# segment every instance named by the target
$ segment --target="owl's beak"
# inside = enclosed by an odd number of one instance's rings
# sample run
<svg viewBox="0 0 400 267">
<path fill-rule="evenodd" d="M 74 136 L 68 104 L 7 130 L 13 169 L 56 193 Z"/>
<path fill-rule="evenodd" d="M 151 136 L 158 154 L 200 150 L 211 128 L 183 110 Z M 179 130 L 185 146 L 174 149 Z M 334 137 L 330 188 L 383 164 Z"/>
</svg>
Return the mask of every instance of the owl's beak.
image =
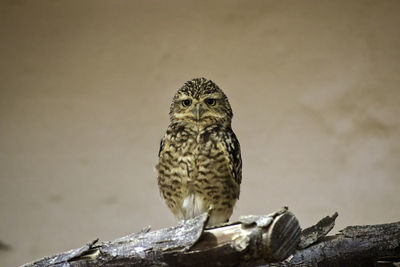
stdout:
<svg viewBox="0 0 400 267">
<path fill-rule="evenodd" d="M 195 117 L 197 121 L 200 120 L 201 116 L 203 112 L 203 110 L 200 103 L 197 103 L 193 109 L 192 111 L 195 116 Z"/>
</svg>

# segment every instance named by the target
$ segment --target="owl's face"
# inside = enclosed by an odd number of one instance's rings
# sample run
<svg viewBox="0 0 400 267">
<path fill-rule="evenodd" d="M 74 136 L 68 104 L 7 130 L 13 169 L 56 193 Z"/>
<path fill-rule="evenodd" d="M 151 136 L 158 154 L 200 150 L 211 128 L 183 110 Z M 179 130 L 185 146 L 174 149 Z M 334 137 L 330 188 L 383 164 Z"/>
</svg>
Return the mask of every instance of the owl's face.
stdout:
<svg viewBox="0 0 400 267">
<path fill-rule="evenodd" d="M 230 105 L 226 96 L 218 86 L 210 80 L 203 78 L 197 78 L 187 82 L 178 90 L 173 99 L 170 110 L 170 118 L 171 122 L 180 123 L 188 125 L 202 126 L 204 127 L 215 124 L 227 127 L 230 126 L 233 114 Z"/>
</svg>

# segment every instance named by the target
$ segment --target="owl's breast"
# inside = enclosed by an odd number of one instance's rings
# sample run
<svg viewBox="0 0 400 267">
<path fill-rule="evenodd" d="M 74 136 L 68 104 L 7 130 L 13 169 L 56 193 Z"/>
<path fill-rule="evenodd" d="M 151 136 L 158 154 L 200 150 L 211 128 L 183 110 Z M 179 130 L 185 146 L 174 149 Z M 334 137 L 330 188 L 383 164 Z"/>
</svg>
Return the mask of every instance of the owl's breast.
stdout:
<svg viewBox="0 0 400 267">
<path fill-rule="evenodd" d="M 179 185 L 185 185 L 190 183 L 195 175 L 196 167 L 196 158 L 199 148 L 195 138 L 184 131 L 174 132 L 166 135 L 164 146 L 160 154 L 159 164 L 157 166 L 159 175 L 164 177 L 178 186 Z"/>
<path fill-rule="evenodd" d="M 216 131 L 211 132 L 193 133 L 182 131 L 167 132 L 162 143 L 162 149 L 160 149 L 159 162 L 157 166 L 159 188 L 169 207 L 176 216 L 181 219 L 188 219 L 208 210 L 209 207 L 213 207 L 219 215 L 217 216 L 218 222 L 225 222 L 232 212 L 232 208 L 239 192 L 239 185 L 233 184 L 232 169 L 233 167 L 229 160 L 229 156 L 223 142 L 223 133 Z M 218 219 L 220 215 L 222 219 Z"/>
<path fill-rule="evenodd" d="M 206 138 L 208 139 L 202 141 L 199 147 L 198 154 L 196 158 L 196 164 L 198 171 L 197 176 L 197 180 L 203 181 L 207 183 L 215 184 L 216 180 L 225 179 L 229 174 L 229 161 L 219 137 L 217 134 L 212 134 Z"/>
<path fill-rule="evenodd" d="M 219 141 L 217 133 L 192 133 L 184 131 L 180 131 L 166 136 L 166 138 L 164 147 L 160 154 L 160 161 L 158 165 L 166 165 L 164 169 L 167 175 L 172 179 L 179 180 L 182 185 L 191 185 L 195 180 L 209 178 L 212 176 L 217 176 L 227 171 L 228 163 L 226 156 L 223 152 L 223 148 Z"/>
</svg>

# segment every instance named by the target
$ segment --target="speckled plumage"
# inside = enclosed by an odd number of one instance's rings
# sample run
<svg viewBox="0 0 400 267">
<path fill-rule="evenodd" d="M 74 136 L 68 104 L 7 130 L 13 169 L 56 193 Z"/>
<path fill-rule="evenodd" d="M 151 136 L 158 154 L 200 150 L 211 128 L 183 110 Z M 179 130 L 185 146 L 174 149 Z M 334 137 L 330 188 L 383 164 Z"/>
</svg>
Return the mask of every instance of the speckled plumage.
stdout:
<svg viewBox="0 0 400 267">
<path fill-rule="evenodd" d="M 158 174 L 158 183 L 161 194 L 170 209 L 178 219 L 187 219 L 192 218 L 212 207 L 212 211 L 208 225 L 214 225 L 228 221 L 232 213 L 235 202 L 239 197 L 242 165 L 239 142 L 231 128 L 232 111 L 226 96 L 220 88 L 213 82 L 204 78 L 197 78 L 185 83 L 174 96 L 170 111 L 170 123 L 166 133 L 161 142 L 159 154 L 159 162 L 156 167 Z"/>
</svg>

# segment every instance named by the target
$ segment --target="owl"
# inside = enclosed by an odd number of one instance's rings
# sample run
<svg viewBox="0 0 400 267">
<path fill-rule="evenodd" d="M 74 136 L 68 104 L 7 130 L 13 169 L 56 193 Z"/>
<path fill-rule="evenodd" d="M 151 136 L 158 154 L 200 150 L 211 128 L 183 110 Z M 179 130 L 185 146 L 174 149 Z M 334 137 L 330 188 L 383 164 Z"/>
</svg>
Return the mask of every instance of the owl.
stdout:
<svg viewBox="0 0 400 267">
<path fill-rule="evenodd" d="M 235 203 L 239 197 L 242 174 L 242 163 L 239 143 L 231 127 L 231 122 L 233 115 L 231 107 L 225 94 L 213 81 L 203 78 L 195 78 L 185 83 L 176 93 L 170 107 L 170 123 L 164 136 L 161 141 L 159 153 L 159 159 L 156 169 L 158 173 L 158 184 L 161 195 L 169 208 L 178 220 L 184 220 L 192 218 L 202 213 L 210 210 L 208 226 L 211 226 L 227 222 L 232 214 Z"/>
</svg>

